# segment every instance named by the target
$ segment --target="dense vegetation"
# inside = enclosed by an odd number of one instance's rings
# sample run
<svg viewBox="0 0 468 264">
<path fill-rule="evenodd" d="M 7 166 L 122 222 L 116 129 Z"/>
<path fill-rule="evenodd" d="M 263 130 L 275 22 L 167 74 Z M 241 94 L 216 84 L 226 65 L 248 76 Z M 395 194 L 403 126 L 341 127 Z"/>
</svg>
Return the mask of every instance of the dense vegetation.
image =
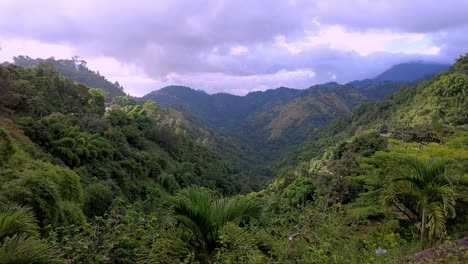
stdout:
<svg viewBox="0 0 468 264">
<path fill-rule="evenodd" d="M 59 75 L 48 63 L 22 69 L 14 65 L 0 66 L 0 263 L 58 263 L 73 259 L 77 263 L 381 263 L 404 260 L 405 256 L 440 243 L 465 236 L 468 230 L 468 115 L 468 56 L 464 56 L 447 72 L 405 88 L 381 102 L 364 103 L 351 112 L 352 107 L 362 101 L 353 87 L 328 84 L 290 99 L 286 105 L 298 106 L 321 125 L 309 133 L 300 147 L 289 152 L 281 163 L 274 164 L 275 177 L 271 177 L 265 188 L 259 190 L 250 176 L 243 173 L 224 157 L 236 154 L 235 142 L 226 136 L 232 154 L 218 153 L 223 149 L 210 146 L 210 136 L 216 137 L 214 144 L 220 144 L 223 134 L 210 130 L 197 120 L 149 101 L 142 102 L 126 96 L 118 96 L 106 103 L 103 91 L 90 88 Z M 452 263 L 467 261 L 462 249 L 442 256 L 441 262 Z M 303 107 L 322 97 L 320 108 Z M 337 96 L 352 104 L 337 103 Z M 288 124 L 282 133 L 290 133 Z M 327 123 L 341 113 L 348 113 Z M 335 110 L 340 105 L 344 111 Z"/>
<path fill-rule="evenodd" d="M 39 58 L 33 59 L 27 56 L 20 56 L 22 55 L 13 58 L 14 64 L 23 68 L 35 66 L 39 64 L 49 64 L 53 66 L 59 74 L 65 77 L 70 78 L 89 87 L 100 88 L 106 92 L 106 97 L 109 98 L 116 96 L 124 96 L 123 88 L 117 81 L 113 83 L 108 80 L 98 72 L 94 72 L 87 67 L 86 61 L 82 60 L 75 56 L 71 59 L 63 59 L 57 60 L 53 57 L 46 59 L 41 59 Z"/>
<path fill-rule="evenodd" d="M 281 159 L 285 151 L 299 145 L 315 131 L 343 113 L 351 113 L 352 109 L 363 102 L 381 100 L 401 89 L 405 85 L 410 85 L 415 81 L 433 76 L 435 74 L 448 69 L 449 65 L 414 62 L 395 65 L 375 78 L 351 82 L 346 85 L 341 85 L 334 82 L 312 86 L 304 90 L 300 90 L 283 87 L 262 92 L 252 92 L 244 96 L 238 96 L 222 93 L 210 95 L 204 92 L 181 86 L 169 86 L 145 95 L 143 100 L 152 100 L 162 105 L 171 107 L 195 117 L 220 130 L 234 141 L 247 143 L 246 147 L 239 149 L 243 156 L 249 157 L 249 163 L 264 164 L 269 165 L 253 168 L 237 160 L 233 160 L 243 169 L 250 170 L 254 169 L 256 174 L 269 174 L 268 167 Z M 252 151 L 248 146 L 253 146 L 256 155 L 246 154 Z"/>
</svg>

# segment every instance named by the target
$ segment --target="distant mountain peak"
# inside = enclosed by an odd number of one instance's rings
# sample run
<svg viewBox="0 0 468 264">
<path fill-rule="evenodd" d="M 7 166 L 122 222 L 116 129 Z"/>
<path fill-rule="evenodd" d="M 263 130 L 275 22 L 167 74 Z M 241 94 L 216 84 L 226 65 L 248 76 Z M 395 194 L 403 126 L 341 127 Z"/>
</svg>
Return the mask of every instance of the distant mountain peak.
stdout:
<svg viewBox="0 0 468 264">
<path fill-rule="evenodd" d="M 201 90 L 194 89 L 190 87 L 179 85 L 169 85 L 171 86 L 167 86 L 153 92 L 175 92 L 173 91 L 180 92 L 196 92 L 200 93 L 207 94 L 205 91 Z"/>
<path fill-rule="evenodd" d="M 374 79 L 378 81 L 394 81 L 413 82 L 426 77 L 448 70 L 451 66 L 451 65 L 432 62 L 420 61 L 412 61 L 414 62 L 409 62 L 397 64 L 393 66 L 389 69 L 380 74 Z"/>
<path fill-rule="evenodd" d="M 425 79 L 429 79 L 435 75 L 448 70 L 452 65 L 440 64 L 440 63 L 417 60 L 394 65 L 390 68 L 380 74 L 376 77 L 372 79 L 356 80 L 347 84 L 357 88 L 371 100 L 381 100 L 400 89 L 403 84 L 410 84 Z"/>
</svg>

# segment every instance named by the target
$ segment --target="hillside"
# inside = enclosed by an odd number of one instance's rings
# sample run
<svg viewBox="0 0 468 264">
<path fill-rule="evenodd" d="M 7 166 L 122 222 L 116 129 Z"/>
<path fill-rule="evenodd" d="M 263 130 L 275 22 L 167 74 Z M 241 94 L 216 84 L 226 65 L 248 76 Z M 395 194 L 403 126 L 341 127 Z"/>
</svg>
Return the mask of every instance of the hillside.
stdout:
<svg viewBox="0 0 468 264">
<path fill-rule="evenodd" d="M 266 165 L 262 163 L 267 159 L 251 145 L 231 135 L 216 129 L 206 124 L 206 123 L 184 111 L 179 111 L 168 107 L 166 110 L 167 115 L 171 118 L 183 129 L 187 131 L 188 135 L 195 140 L 198 144 L 222 157 L 241 171 L 239 172 L 252 178 L 252 185 L 257 180 L 263 179 L 273 176 Z"/>
<path fill-rule="evenodd" d="M 400 137 L 414 137 L 419 133 L 425 134 L 426 140 L 436 140 L 438 134 L 443 133 L 443 127 L 465 125 L 468 120 L 466 111 L 468 104 L 466 93 L 466 57 L 461 57 L 453 67 L 445 73 L 440 74 L 429 80 L 420 82 L 410 87 L 405 87 L 400 91 L 379 102 L 366 103 L 356 108 L 352 114 L 343 116 L 335 120 L 328 125 L 310 135 L 310 139 L 301 146 L 300 151 L 293 155 L 306 159 L 319 156 L 325 153 L 325 149 L 338 141 L 351 136 L 358 131 L 369 129 L 379 129 L 383 131 L 391 131 L 395 135 L 401 132 Z"/>
<path fill-rule="evenodd" d="M 233 136 L 242 142 L 246 142 L 257 150 L 257 162 L 271 161 L 280 155 L 287 148 L 304 140 L 311 130 L 322 126 L 340 114 L 349 113 L 352 108 L 365 100 L 364 96 L 350 86 L 344 86 L 334 83 L 321 85 L 313 86 L 306 90 L 297 90 L 284 87 L 263 92 L 256 92 L 250 93 L 245 96 L 236 96 L 228 94 L 217 94 L 211 95 L 185 87 L 167 87 L 144 96 L 142 100 L 152 100 L 163 105 L 188 113 L 217 129 L 221 129 L 225 134 Z"/>
<path fill-rule="evenodd" d="M 127 96 L 117 96 L 106 104 L 103 90 L 90 88 L 62 76 L 47 64 L 23 68 L 14 65 L 0 66 L 0 218 L 24 227 L 6 233 L 1 225 L 0 262 L 18 263 L 17 259 L 43 259 L 42 263 L 62 263 L 67 257 L 78 263 L 197 263 L 300 263 L 312 259 L 316 263 L 383 263 L 422 259 L 421 254 L 435 259 L 431 252 L 414 253 L 439 245 L 443 240 L 464 238 L 468 229 L 468 114 L 468 56 L 459 58 L 449 71 L 402 89 L 380 102 L 370 102 L 355 86 L 332 83 L 317 85 L 301 91 L 286 88 L 250 94 L 244 97 L 221 94 L 215 96 L 217 104 L 211 105 L 212 95 L 182 87 L 164 90 L 171 96 L 173 90 L 181 93 L 176 99 L 187 95 L 227 113 L 223 100 L 230 100 L 243 106 L 241 115 L 230 113 L 228 121 L 213 119 L 210 126 L 194 115 Z M 443 263 L 462 263 L 466 257 L 457 250 L 438 247 L 441 251 L 436 260 Z M 212 124 L 222 124 L 229 134 L 214 129 Z M 266 176 L 270 176 L 261 188 L 257 181 Z M 289 146 L 290 150 L 281 162 L 270 162 L 280 159 Z M 238 120 L 246 120 L 242 127 Z"/>
<path fill-rule="evenodd" d="M 270 216 L 281 215 L 285 217 L 274 220 L 277 228 L 290 228 L 289 242 L 297 248 L 288 260 L 292 262 L 322 257 L 317 263 L 328 261 L 333 262 L 359 263 L 370 261 L 381 263 L 421 263 L 435 261 L 439 263 L 466 263 L 466 258 L 460 240 L 424 252 L 420 250 L 438 245 L 445 239 L 458 239 L 466 236 L 468 216 L 468 120 L 466 114 L 468 103 L 468 55 L 460 58 L 450 70 L 431 79 L 403 89 L 381 102 L 366 103 L 358 107 L 351 114 L 345 115 L 314 131 L 309 139 L 288 156 L 276 169 L 283 171 L 259 196 L 270 202 Z M 307 246 L 324 250 L 323 254 L 306 251 Z"/>
<path fill-rule="evenodd" d="M 411 62 L 394 65 L 394 66 L 375 77 L 374 80 L 379 82 L 382 81 L 394 81 L 413 82 L 422 79 L 426 78 L 430 78 L 434 75 L 441 72 L 446 71 L 450 69 L 451 65 L 435 63 L 423 62 Z"/>
<path fill-rule="evenodd" d="M 309 136 L 312 131 L 323 126 L 336 117 L 345 113 L 350 113 L 354 107 L 365 101 L 371 101 L 382 100 L 389 95 L 398 91 L 401 87 L 410 85 L 415 81 L 447 69 L 447 65 L 417 62 L 396 65 L 374 78 L 342 85 L 335 83 L 316 85 L 304 90 L 300 90 L 283 87 L 262 92 L 252 92 L 243 97 L 224 93 L 210 95 L 202 91 L 180 86 L 168 86 L 145 95 L 141 100 L 150 100 L 188 114 L 206 123 L 215 129 L 220 129 L 227 135 L 235 137 L 241 142 L 245 142 L 257 149 L 260 156 L 258 160 L 262 162 L 275 160 L 282 156 L 286 149 L 294 145 L 299 144 Z"/>
<path fill-rule="evenodd" d="M 185 185 L 196 184 L 218 188 L 234 193 L 239 192 L 243 187 L 250 189 L 241 182 L 247 178 L 233 165 L 205 146 L 190 134 L 180 125 L 181 121 L 165 109 L 151 102 L 141 103 L 129 97 L 115 97 L 110 106 L 111 110 L 105 111 L 104 95 L 101 90 L 91 89 L 62 77 L 50 67 L 42 64 L 24 69 L 13 65 L 0 66 L 0 85 L 2 92 L 0 99 L 0 114 L 3 139 L 11 143 L 14 149 L 1 154 L 7 156 L 7 162 L 2 164 L 2 182 L 1 197 L 13 201 L 22 197 L 11 198 L 6 192 L 9 182 L 25 181 L 35 173 L 31 172 L 43 168 L 37 179 L 46 181 L 47 168 L 64 171 L 71 174 L 76 178 L 80 176 L 82 185 L 73 187 L 84 193 L 87 202 L 75 205 L 87 212 L 96 206 L 101 209 L 91 214 L 102 214 L 110 204 L 105 202 L 101 205 L 93 204 L 101 198 L 93 197 L 98 189 L 108 195 L 105 199 L 109 201 L 118 196 L 125 200 L 134 201 L 142 199 L 162 186 L 167 192 L 173 192 Z M 16 167 L 25 162 L 32 162 L 28 168 Z M 42 223 L 53 223 L 41 218 Z M 29 204 L 35 208 L 39 205 Z"/>
<path fill-rule="evenodd" d="M 317 85 L 306 90 L 286 104 L 280 105 L 254 115 L 248 118 L 244 124 L 240 124 L 230 129 L 231 133 L 241 138 L 255 147 L 261 153 L 265 153 L 269 161 L 273 161 L 282 156 L 285 150 L 305 140 L 312 131 L 326 124 L 334 118 L 342 114 L 351 112 L 352 108 L 365 101 L 364 96 L 351 87 L 345 86 L 334 83 L 322 85 Z"/>
<path fill-rule="evenodd" d="M 151 100 L 165 106 L 169 106 L 186 111 L 213 126 L 220 128 L 228 127 L 239 122 L 244 121 L 253 115 L 263 110 L 267 110 L 277 105 L 284 104 L 302 92 L 302 91 L 288 88 L 280 88 L 263 92 L 254 92 L 250 93 L 245 96 L 237 96 L 225 93 L 221 93 L 210 95 L 202 91 L 195 90 L 188 87 L 174 86 L 168 86 L 156 91 L 154 91 L 142 97 L 141 100 Z"/>
<path fill-rule="evenodd" d="M 123 88 L 118 82 L 112 83 L 103 76 L 96 72 L 93 71 L 88 68 L 85 61 L 76 58 L 70 59 L 63 59 L 57 60 L 53 58 L 44 59 L 36 58 L 38 59 L 33 59 L 27 56 L 18 56 L 13 58 L 15 65 L 25 68 L 26 67 L 32 67 L 42 63 L 46 63 L 52 65 L 59 74 L 65 77 L 70 78 L 75 81 L 79 82 L 89 87 L 102 89 L 107 93 L 106 98 L 110 99 L 115 96 L 121 96 L 125 95 Z"/>
<path fill-rule="evenodd" d="M 394 65 L 374 78 L 349 82 L 348 85 L 351 85 L 359 89 L 368 99 L 372 101 L 385 99 L 387 96 L 396 92 L 404 85 L 408 86 L 413 84 L 418 81 L 431 78 L 437 74 L 446 71 L 450 68 L 450 65 L 422 62 L 411 62 Z"/>
</svg>

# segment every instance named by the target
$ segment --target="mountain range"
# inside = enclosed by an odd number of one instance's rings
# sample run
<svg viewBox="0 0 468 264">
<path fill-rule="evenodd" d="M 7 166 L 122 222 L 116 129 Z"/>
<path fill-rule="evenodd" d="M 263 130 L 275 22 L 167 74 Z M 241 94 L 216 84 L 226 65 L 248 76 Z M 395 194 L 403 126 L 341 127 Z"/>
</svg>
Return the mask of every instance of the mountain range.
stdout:
<svg viewBox="0 0 468 264">
<path fill-rule="evenodd" d="M 398 90 L 403 86 L 408 86 L 419 80 L 425 79 L 448 69 L 450 65 L 431 63 L 413 62 L 395 65 L 374 78 L 342 84 L 334 82 L 316 85 L 304 90 L 283 87 L 265 91 L 251 92 L 244 96 L 239 96 L 223 93 L 209 95 L 203 91 L 181 86 L 168 86 L 145 95 L 140 99 L 154 101 L 161 105 L 179 110 L 201 120 L 211 126 L 245 142 L 252 146 L 267 160 L 271 161 L 275 160 L 287 150 L 304 141 L 314 130 L 323 126 L 340 115 L 352 112 L 353 108 L 365 102 L 381 100 Z"/>
<path fill-rule="evenodd" d="M 146 255 L 148 262 L 195 262 L 206 233 L 213 234 L 220 244 L 212 246 L 215 263 L 301 263 L 308 260 L 337 263 L 408 262 L 406 256 L 421 249 L 421 245 L 435 245 L 446 239 L 456 239 L 466 236 L 468 218 L 468 111 L 468 54 L 461 57 L 445 72 L 414 80 L 379 80 L 367 85 L 329 83 L 312 86 L 304 90 L 282 88 L 240 96 L 225 94 L 210 95 L 187 87 L 169 87 L 151 94 L 161 103 L 128 96 L 111 96 L 98 88 L 90 88 L 75 80 L 61 76 L 51 63 L 43 62 L 32 66 L 0 65 L 0 205 L 0 216 L 7 224 L 16 222 L 42 235 L 4 233 L 0 256 L 7 263 L 62 263 L 71 257 L 79 263 L 137 263 Z M 437 254 L 445 263 L 466 263 L 466 247 L 455 247 L 449 242 L 450 251 Z M 84 69 L 84 63 L 72 61 L 88 81 L 100 75 Z M 212 263 L 208 258 L 200 258 L 202 263 Z M 219 224 L 236 217 L 236 222 Z"/>
<path fill-rule="evenodd" d="M 247 171 L 253 171 L 257 174 L 269 175 L 263 169 L 282 159 L 285 154 L 295 149 L 309 138 L 318 130 L 340 115 L 352 113 L 353 109 L 362 103 L 382 100 L 402 87 L 411 85 L 420 80 L 426 79 L 448 69 L 450 65 L 422 62 L 411 62 L 395 65 L 374 78 L 355 81 L 344 84 L 333 82 L 315 85 L 303 90 L 284 87 L 263 91 L 250 92 L 245 97 L 226 93 L 208 94 L 204 91 L 182 86 L 168 86 L 150 93 L 138 99 L 142 101 L 153 101 L 169 109 L 168 114 L 181 123 L 196 139 Z M 73 57 L 71 60 L 35 59 L 25 56 L 19 56 L 14 58 L 14 64 L 23 67 L 32 67 L 39 64 L 48 64 L 56 68 L 58 73 L 90 87 L 99 87 L 107 93 L 106 99 L 109 103 L 113 97 L 125 95 L 121 86 L 117 83 L 112 83 L 98 73 L 88 69 L 85 62 Z"/>
</svg>

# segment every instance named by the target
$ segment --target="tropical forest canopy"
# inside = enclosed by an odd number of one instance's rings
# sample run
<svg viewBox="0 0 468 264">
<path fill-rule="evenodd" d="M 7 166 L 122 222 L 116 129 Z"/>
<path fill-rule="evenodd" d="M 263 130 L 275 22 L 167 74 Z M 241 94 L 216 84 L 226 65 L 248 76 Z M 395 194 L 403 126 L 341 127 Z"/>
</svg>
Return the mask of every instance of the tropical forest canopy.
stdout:
<svg viewBox="0 0 468 264">
<path fill-rule="evenodd" d="M 450 241 L 466 237 L 468 229 L 468 55 L 460 57 L 450 69 L 443 65 L 407 64 L 396 66 L 375 78 L 344 84 L 328 83 L 301 90 L 286 88 L 251 93 L 244 97 L 225 94 L 210 95 L 184 86 L 167 87 L 140 98 L 126 97 L 122 87 L 87 68 L 86 62 L 77 60 L 33 59 L 26 56 L 16 56 L 14 64 L 0 65 L 0 263 L 64 263 L 68 260 L 77 263 L 381 263 L 416 260 L 411 254 L 430 247 L 438 246 L 438 261 L 442 263 L 462 263 L 467 260 L 466 248 Z"/>
</svg>

